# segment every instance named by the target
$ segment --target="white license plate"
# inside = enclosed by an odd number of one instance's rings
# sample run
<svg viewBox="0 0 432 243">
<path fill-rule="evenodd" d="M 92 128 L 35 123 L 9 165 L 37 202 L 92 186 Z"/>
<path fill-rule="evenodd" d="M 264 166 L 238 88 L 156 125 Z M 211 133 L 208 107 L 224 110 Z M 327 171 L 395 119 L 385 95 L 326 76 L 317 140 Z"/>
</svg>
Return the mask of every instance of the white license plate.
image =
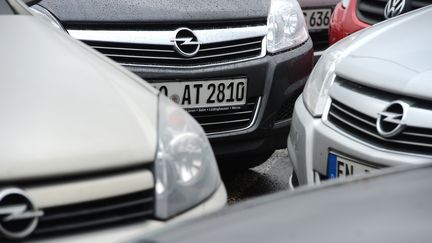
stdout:
<svg viewBox="0 0 432 243">
<path fill-rule="evenodd" d="M 246 102 L 247 82 L 247 78 L 237 78 L 233 79 L 216 80 L 177 82 L 162 82 L 152 83 L 153 87 L 159 90 L 163 94 L 182 107 L 187 109 L 194 108 L 219 107 L 228 106 L 235 106 L 244 105 Z"/>
<path fill-rule="evenodd" d="M 328 29 L 328 28 L 330 21 L 331 13 L 331 9 L 329 8 L 325 8 L 327 9 L 309 9 L 303 10 L 303 13 L 309 30 L 313 30 Z"/>
<path fill-rule="evenodd" d="M 329 153 L 328 158 L 327 173 L 327 177 L 331 179 L 341 177 L 356 175 L 363 175 L 378 169 L 375 167 L 366 165 L 366 164 L 332 153 Z"/>
</svg>

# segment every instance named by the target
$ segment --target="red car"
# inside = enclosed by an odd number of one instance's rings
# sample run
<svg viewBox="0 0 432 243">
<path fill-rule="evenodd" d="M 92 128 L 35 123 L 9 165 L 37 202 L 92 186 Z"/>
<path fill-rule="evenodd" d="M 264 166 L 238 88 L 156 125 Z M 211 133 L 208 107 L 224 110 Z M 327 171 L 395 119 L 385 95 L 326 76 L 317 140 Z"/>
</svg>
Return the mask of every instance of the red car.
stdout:
<svg viewBox="0 0 432 243">
<path fill-rule="evenodd" d="M 338 4 L 337 4 L 330 20 L 329 37 L 329 43 L 330 45 L 347 36 L 357 31 L 382 21 L 389 18 L 394 17 L 403 13 L 432 4 L 432 0 L 343 0 Z"/>
</svg>

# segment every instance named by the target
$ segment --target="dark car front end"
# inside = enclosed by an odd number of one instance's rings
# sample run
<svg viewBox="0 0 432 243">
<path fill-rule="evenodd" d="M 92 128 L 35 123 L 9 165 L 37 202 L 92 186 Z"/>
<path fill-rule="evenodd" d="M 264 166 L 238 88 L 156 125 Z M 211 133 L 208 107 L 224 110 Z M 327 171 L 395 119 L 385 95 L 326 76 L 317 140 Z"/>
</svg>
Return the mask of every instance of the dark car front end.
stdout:
<svg viewBox="0 0 432 243">
<path fill-rule="evenodd" d="M 268 51 L 268 15 L 271 1 L 256 0 L 252 3 L 222 0 L 203 3 L 199 1 L 133 1 L 60 1 L 46 0 L 41 2 L 39 7 L 49 11 L 73 37 L 81 40 L 112 59 L 120 63 L 165 93 L 169 90 L 168 96 L 191 113 L 203 127 L 211 141 L 215 153 L 219 161 L 229 161 L 230 166 L 248 167 L 264 161 L 276 149 L 285 147 L 295 100 L 302 90 L 313 64 L 313 51 L 311 38 L 307 38 L 302 42 L 280 51 L 272 53 Z M 199 44 L 198 52 L 191 56 L 184 55 L 176 49 L 176 45 L 188 51 L 195 48 L 194 44 Z M 172 90 L 180 85 L 183 91 L 172 94 Z M 197 89 L 201 89 L 201 96 L 207 95 L 207 99 L 200 98 Z M 240 162 L 246 158 L 253 158 L 246 164 Z"/>
</svg>

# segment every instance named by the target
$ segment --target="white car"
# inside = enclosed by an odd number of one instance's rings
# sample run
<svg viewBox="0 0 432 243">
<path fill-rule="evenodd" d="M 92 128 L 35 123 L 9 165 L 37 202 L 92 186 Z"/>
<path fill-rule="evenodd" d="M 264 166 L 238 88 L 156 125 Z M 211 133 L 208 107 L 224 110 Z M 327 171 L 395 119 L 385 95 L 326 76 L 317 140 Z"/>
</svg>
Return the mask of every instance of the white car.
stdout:
<svg viewBox="0 0 432 243">
<path fill-rule="evenodd" d="M 432 18 L 432 5 L 382 22 L 371 27 L 355 33 L 333 45 L 322 56 L 312 72 L 301 96 L 296 103 L 288 143 L 288 153 L 293 165 L 299 184 L 314 184 L 324 180 L 356 175 L 363 175 L 386 167 L 403 166 L 428 163 L 432 162 L 432 63 L 430 59 L 432 49 L 429 41 L 432 37 L 430 22 Z"/>
<path fill-rule="evenodd" d="M 54 241 L 123 242 L 136 234 L 141 234 L 170 223 L 217 210 L 226 204 L 226 191 L 220 177 L 212 149 L 201 127 L 189 114 L 166 98 L 141 79 L 98 53 L 32 15 L 24 3 L 14 0 L 0 0 L 0 7 L 0 81 L 0 241 L 6 239 Z"/>
</svg>

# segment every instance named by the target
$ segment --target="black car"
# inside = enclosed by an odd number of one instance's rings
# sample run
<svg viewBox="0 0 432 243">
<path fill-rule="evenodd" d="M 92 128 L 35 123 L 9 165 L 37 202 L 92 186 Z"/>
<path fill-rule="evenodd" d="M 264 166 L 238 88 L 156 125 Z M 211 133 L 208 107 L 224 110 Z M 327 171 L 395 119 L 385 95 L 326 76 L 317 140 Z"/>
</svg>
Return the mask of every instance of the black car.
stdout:
<svg viewBox="0 0 432 243">
<path fill-rule="evenodd" d="M 361 243 L 368 242 L 390 243 L 421 242 L 430 242 L 432 238 L 432 166 L 430 164 L 409 168 L 392 168 L 388 171 L 365 177 L 361 177 L 324 183 L 320 186 L 302 188 L 292 192 L 283 192 L 244 202 L 225 209 L 215 214 L 179 224 L 131 242 L 148 243 L 187 243 L 220 242 L 228 243 L 299 242 L 345 242 Z"/>
<path fill-rule="evenodd" d="M 215 153 L 219 161 L 229 162 L 229 166 L 239 168 L 252 167 L 262 162 L 272 154 L 275 149 L 286 147 L 286 140 L 289 129 L 294 102 L 300 93 L 313 66 L 313 49 L 301 9 L 296 0 L 254 0 L 250 1 L 236 0 L 217 0 L 211 1 L 189 0 L 132 0 L 118 1 L 96 0 L 44 0 L 34 7 L 36 13 L 43 16 L 56 26 L 114 60 L 143 78 L 184 108 L 201 124 L 210 139 Z"/>
</svg>

